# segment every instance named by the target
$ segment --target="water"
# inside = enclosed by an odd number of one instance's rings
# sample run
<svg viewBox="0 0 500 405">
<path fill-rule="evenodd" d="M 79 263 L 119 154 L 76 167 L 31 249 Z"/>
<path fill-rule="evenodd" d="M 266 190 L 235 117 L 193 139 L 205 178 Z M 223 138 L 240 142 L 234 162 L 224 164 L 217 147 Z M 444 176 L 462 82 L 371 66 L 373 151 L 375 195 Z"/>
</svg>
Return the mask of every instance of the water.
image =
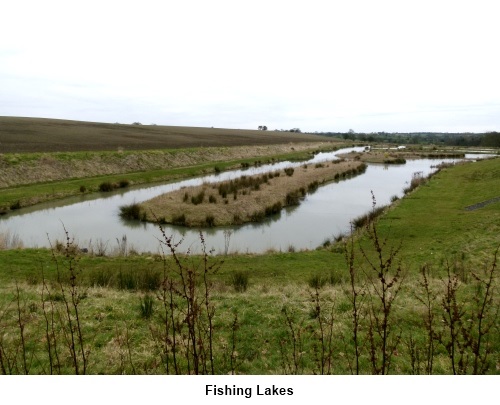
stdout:
<svg viewBox="0 0 500 405">
<path fill-rule="evenodd" d="M 214 249 L 215 253 L 240 252 L 262 253 L 269 250 L 286 251 L 292 248 L 296 250 L 313 249 L 322 244 L 326 239 L 341 233 L 348 233 L 351 220 L 369 211 L 372 205 L 371 190 L 375 195 L 378 205 L 389 204 L 392 196 L 401 196 L 416 171 L 426 176 L 434 170 L 431 166 L 438 164 L 443 160 L 418 159 L 409 161 L 403 165 L 383 165 L 369 164 L 365 173 L 354 178 L 320 187 L 315 193 L 306 197 L 300 206 L 286 209 L 262 223 L 232 227 L 203 229 L 208 249 Z M 23 242 L 25 247 L 48 247 L 57 240 L 65 240 L 64 227 L 81 247 L 95 246 L 99 243 L 106 245 L 108 253 L 117 248 L 125 235 L 128 247 L 140 252 L 158 252 L 160 244 L 161 233 L 155 224 L 123 220 L 118 215 L 120 206 L 147 200 L 163 193 L 187 186 L 236 178 L 243 174 L 250 175 L 300 165 L 305 163 L 282 162 L 277 164 L 242 170 L 238 170 L 175 183 L 141 188 L 89 197 L 82 196 L 23 209 L 8 214 L 0 219 L 0 231 L 17 235 Z M 183 239 L 182 250 L 199 251 L 199 230 L 173 226 L 165 226 L 166 235 L 173 235 L 175 241 Z M 310 164 L 336 159 L 335 155 L 358 148 L 351 148 L 329 153 L 320 153 L 306 163 Z"/>
</svg>

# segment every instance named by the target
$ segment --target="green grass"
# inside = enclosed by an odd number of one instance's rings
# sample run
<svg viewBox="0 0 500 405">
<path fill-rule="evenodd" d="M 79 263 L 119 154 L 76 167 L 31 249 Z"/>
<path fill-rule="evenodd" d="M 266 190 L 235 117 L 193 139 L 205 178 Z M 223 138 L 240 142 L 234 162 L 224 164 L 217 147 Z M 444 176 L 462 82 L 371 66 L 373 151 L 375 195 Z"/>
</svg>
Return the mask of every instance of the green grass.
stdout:
<svg viewBox="0 0 500 405">
<path fill-rule="evenodd" d="M 403 243 L 403 254 L 406 261 L 418 263 L 430 259 L 439 260 L 453 255 L 464 254 L 471 258 L 476 257 L 481 260 L 486 252 L 490 253 L 500 242 L 500 203 L 498 202 L 473 211 L 466 211 L 464 207 L 500 196 L 500 170 L 499 159 L 495 159 L 461 165 L 440 172 L 424 185 L 395 204 L 396 208 L 390 210 L 380 221 L 380 231 Z"/>
</svg>

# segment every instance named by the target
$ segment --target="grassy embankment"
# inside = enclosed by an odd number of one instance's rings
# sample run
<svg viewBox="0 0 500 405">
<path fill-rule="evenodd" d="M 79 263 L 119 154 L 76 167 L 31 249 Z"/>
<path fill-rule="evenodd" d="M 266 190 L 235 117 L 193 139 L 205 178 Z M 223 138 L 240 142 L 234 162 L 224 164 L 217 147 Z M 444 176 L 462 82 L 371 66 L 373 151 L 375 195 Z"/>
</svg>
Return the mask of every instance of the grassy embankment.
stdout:
<svg viewBox="0 0 500 405">
<path fill-rule="evenodd" d="M 468 206 L 498 197 L 499 165 L 497 160 L 466 164 L 443 170 L 399 201 L 373 224 L 356 233 L 354 240 L 307 252 L 217 257 L 177 257 L 179 261 L 154 255 L 119 257 L 97 257 L 79 253 L 70 242 L 56 245 L 54 256 L 47 250 L 9 250 L 0 252 L 1 280 L 0 308 L 2 371 L 17 373 L 165 373 L 330 373 L 498 373 L 500 345 L 498 322 L 498 278 L 495 273 L 494 254 L 500 243 L 500 210 L 498 201 L 471 211 L 464 210 Z M 377 265 L 378 252 L 388 260 Z M 223 263 L 216 273 L 209 265 Z"/>
<path fill-rule="evenodd" d="M 216 226 L 237 225 L 250 222 L 259 222 L 272 215 L 280 213 L 283 207 L 298 205 L 303 197 L 308 193 L 313 193 L 321 185 L 327 182 L 343 179 L 364 172 L 366 165 L 359 162 L 346 162 L 337 161 L 312 165 L 305 165 L 253 176 L 244 176 L 238 179 L 197 186 L 189 187 L 167 193 L 140 204 L 121 207 L 121 213 L 122 217 L 154 222 L 167 223 L 192 227 L 199 226 Z"/>
</svg>

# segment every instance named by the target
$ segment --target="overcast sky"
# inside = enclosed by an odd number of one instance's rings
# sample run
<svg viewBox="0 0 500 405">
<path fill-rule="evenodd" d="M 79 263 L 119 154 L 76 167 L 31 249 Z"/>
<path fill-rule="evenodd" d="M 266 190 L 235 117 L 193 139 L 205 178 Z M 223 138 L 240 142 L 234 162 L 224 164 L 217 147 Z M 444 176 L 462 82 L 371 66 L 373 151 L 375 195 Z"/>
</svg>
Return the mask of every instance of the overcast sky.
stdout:
<svg viewBox="0 0 500 405">
<path fill-rule="evenodd" d="M 272 129 L 300 128 L 304 131 L 442 131 L 479 132 L 500 129 L 500 62 L 498 23 L 498 1 L 385 0 L 303 1 L 244 0 L 140 0 L 134 1 L 84 0 L 16 0 L 2 2 L 0 32 L 0 115 L 57 118 L 109 122 L 240 128 L 256 129 L 260 124 Z"/>
</svg>

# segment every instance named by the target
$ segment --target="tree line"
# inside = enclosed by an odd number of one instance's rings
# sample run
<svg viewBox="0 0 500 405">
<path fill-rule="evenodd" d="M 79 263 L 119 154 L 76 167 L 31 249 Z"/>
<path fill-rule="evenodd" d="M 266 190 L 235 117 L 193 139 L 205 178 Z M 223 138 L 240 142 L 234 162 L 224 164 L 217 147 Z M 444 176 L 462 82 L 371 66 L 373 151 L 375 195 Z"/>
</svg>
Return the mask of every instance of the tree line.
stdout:
<svg viewBox="0 0 500 405">
<path fill-rule="evenodd" d="M 431 132 L 395 133 L 382 132 L 370 133 L 357 133 L 351 130 L 347 133 L 339 132 L 315 132 L 319 135 L 334 137 L 349 140 L 355 140 L 373 142 L 379 142 L 401 144 L 401 143 L 410 144 L 439 144 L 449 146 L 470 146 L 493 147 L 500 147 L 500 133 L 495 131 L 484 133 L 443 133 Z"/>
</svg>

